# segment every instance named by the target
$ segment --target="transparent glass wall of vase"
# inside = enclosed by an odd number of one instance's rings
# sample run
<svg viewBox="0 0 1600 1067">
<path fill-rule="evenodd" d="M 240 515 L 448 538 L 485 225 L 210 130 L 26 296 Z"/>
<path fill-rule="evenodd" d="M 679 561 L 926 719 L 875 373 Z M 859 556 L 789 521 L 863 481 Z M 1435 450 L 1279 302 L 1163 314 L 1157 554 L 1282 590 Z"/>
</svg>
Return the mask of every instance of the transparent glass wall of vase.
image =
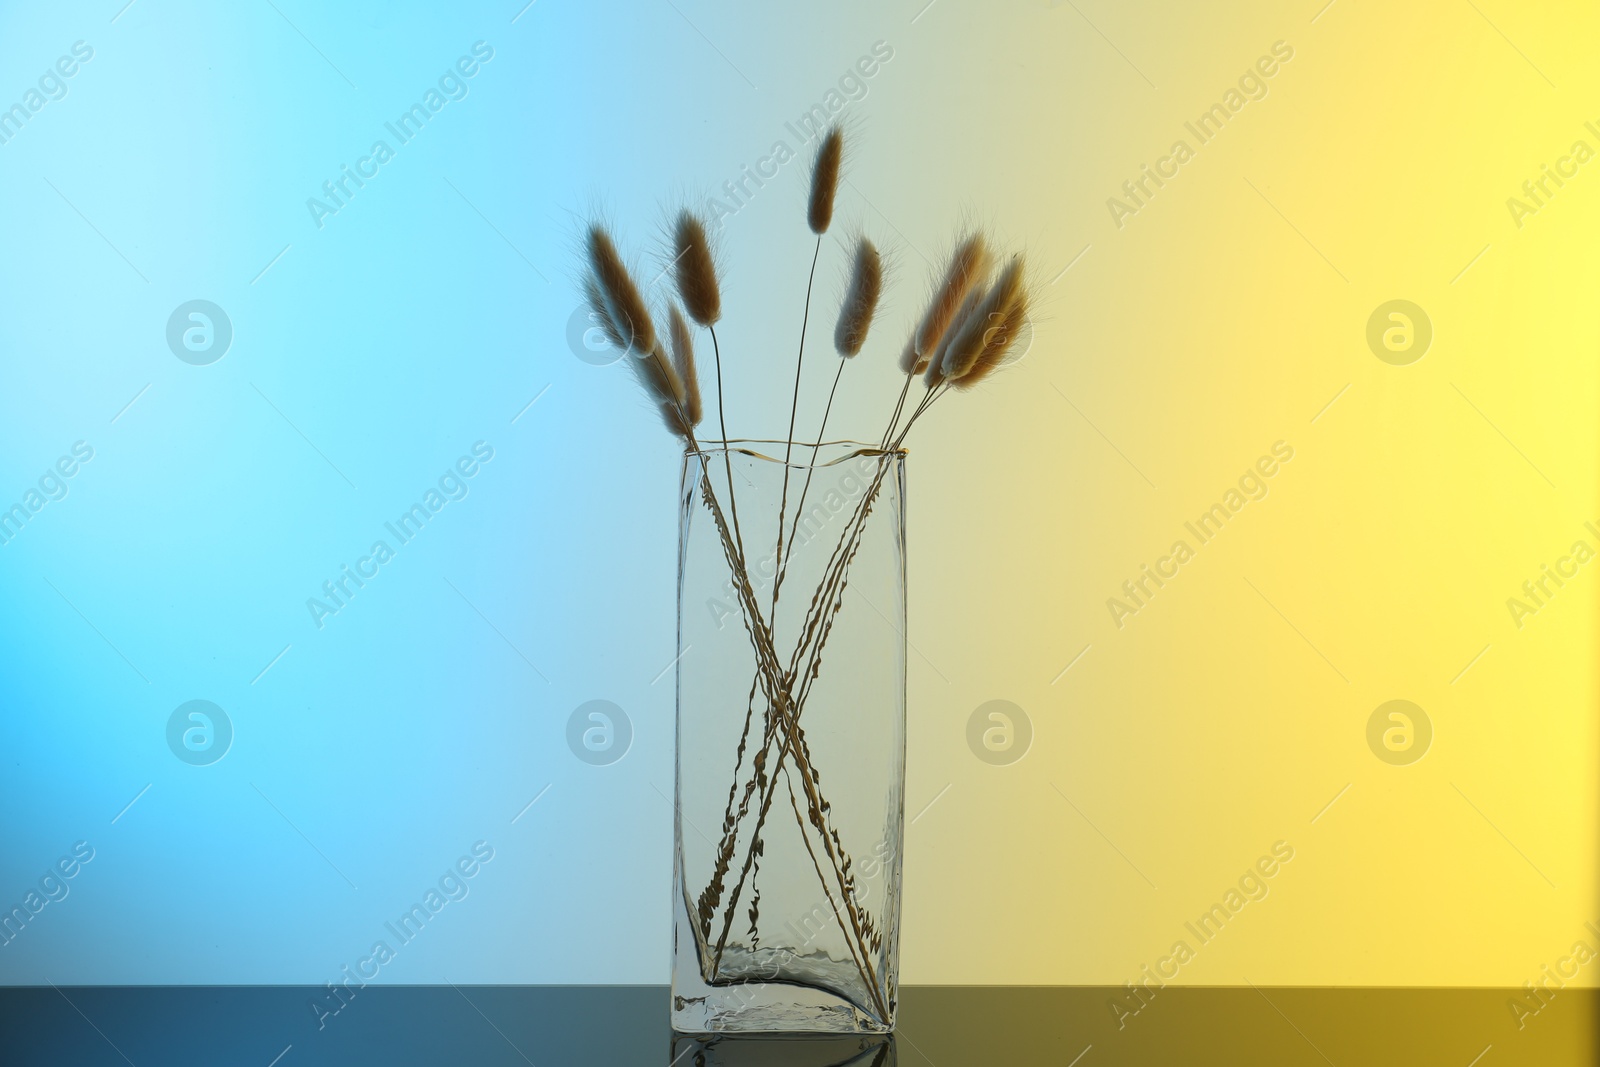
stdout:
<svg viewBox="0 0 1600 1067">
<path fill-rule="evenodd" d="M 896 1005 L 904 811 L 906 624 L 904 453 L 851 442 L 794 445 L 786 463 L 784 442 L 735 442 L 686 454 L 681 483 L 672 1021 L 679 1032 L 769 1030 L 859 1033 L 891 1030 Z"/>
</svg>

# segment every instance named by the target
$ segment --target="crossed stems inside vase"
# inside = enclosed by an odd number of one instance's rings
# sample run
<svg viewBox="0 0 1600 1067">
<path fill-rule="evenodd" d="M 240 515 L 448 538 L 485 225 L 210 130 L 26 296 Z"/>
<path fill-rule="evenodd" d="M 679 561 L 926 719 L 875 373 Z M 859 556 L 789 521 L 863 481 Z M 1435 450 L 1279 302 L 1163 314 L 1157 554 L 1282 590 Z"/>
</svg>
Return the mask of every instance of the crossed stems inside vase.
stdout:
<svg viewBox="0 0 1600 1067">
<path fill-rule="evenodd" d="M 750 579 L 729 465 L 727 472 L 733 523 L 731 529 L 709 479 L 701 475 L 701 496 L 715 523 L 757 661 L 713 874 L 698 900 L 703 970 L 708 981 L 716 981 L 742 891 L 757 869 L 763 851 L 762 830 L 782 776 L 810 859 L 859 973 L 880 1017 L 888 1020 L 890 995 L 871 961 L 882 945 L 882 931 L 857 897 L 851 859 L 829 818 L 831 807 L 820 791 L 820 781 L 799 719 L 820 670 L 821 656 L 843 601 L 848 569 L 860 548 L 867 521 L 890 464 L 882 461 L 872 482 L 857 505 L 826 564 L 823 579 L 806 610 L 799 638 L 786 668 L 780 665 L 771 623 L 763 615 Z M 713 948 L 710 936 L 737 846 L 738 832 L 758 791 L 760 796 L 755 825 L 729 901 L 721 909 L 721 929 Z M 759 688 L 766 704 L 761 742 L 741 796 L 739 785 Z M 890 447 L 897 418 L 892 420 L 879 449 L 887 456 L 897 452 L 912 424 L 942 391 L 935 389 L 925 396 Z M 807 808 L 803 816 L 786 760 L 792 758 L 799 776 Z M 775 620 L 778 591 L 789 559 L 780 548 L 772 611 Z M 823 846 L 821 859 L 805 830 L 808 822 Z M 758 903 L 753 899 L 750 910 L 752 934 L 758 918 Z M 778 750 L 770 773 L 766 767 L 775 744 Z"/>
</svg>

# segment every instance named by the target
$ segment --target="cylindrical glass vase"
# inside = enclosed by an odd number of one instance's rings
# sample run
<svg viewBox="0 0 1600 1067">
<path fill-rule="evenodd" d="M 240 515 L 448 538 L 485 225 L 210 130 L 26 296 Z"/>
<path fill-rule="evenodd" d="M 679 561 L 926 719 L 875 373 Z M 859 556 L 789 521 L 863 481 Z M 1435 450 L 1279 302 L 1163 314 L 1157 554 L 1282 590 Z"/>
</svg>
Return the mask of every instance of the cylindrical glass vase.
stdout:
<svg viewBox="0 0 1600 1067">
<path fill-rule="evenodd" d="M 905 753 L 905 564 L 904 453 L 854 443 L 794 444 L 786 463 L 784 442 L 735 442 L 686 454 L 681 483 L 672 1019 L 674 1030 L 693 1033 L 762 1030 L 856 1033 L 892 1030 L 897 994 Z"/>
</svg>

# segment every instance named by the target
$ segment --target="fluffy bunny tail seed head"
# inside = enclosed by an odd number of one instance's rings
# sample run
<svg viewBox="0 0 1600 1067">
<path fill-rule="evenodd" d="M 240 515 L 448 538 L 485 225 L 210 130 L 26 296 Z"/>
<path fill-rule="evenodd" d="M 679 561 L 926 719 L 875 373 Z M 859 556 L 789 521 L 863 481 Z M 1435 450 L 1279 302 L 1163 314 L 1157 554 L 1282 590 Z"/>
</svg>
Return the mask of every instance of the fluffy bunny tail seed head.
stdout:
<svg viewBox="0 0 1600 1067">
<path fill-rule="evenodd" d="M 920 357 L 919 369 L 923 371 L 925 383 L 930 390 L 943 382 L 946 376 L 944 368 L 948 349 L 960 325 L 971 313 L 983 294 L 983 290 L 975 285 L 968 291 L 961 304 L 954 313 L 951 329 L 947 330 L 936 349 L 927 355 Z"/>
<path fill-rule="evenodd" d="M 692 445 L 694 441 L 693 424 L 688 421 L 682 409 L 672 404 L 662 403 L 660 407 L 660 412 L 664 422 L 671 433 L 684 440 L 686 445 Z"/>
<path fill-rule="evenodd" d="M 675 281 L 688 316 L 699 325 L 709 327 L 721 318 L 720 291 L 714 260 L 704 223 L 688 209 L 679 214 L 673 232 Z"/>
<path fill-rule="evenodd" d="M 586 246 L 591 272 L 618 337 L 628 342 L 619 346 L 637 352 L 651 353 L 658 345 L 652 321 L 642 295 L 623 262 L 609 233 L 600 225 L 592 224 L 587 232 Z"/>
<path fill-rule="evenodd" d="M 1020 255 L 1014 257 L 991 286 L 970 304 L 958 321 L 952 323 L 949 342 L 943 347 L 942 372 L 945 377 L 954 380 L 959 379 L 969 372 L 982 352 L 991 330 L 1000 326 L 1007 311 L 1023 289 L 1023 259 Z"/>
<path fill-rule="evenodd" d="M 682 380 L 664 351 L 659 346 L 651 352 L 634 358 L 630 365 L 641 384 L 652 399 L 682 407 L 686 404 L 686 394 Z"/>
<path fill-rule="evenodd" d="M 835 333 L 835 346 L 841 357 L 850 358 L 858 354 L 863 346 L 873 318 L 883 285 L 883 268 L 880 254 L 871 241 L 863 237 L 858 242 L 849 285 L 844 299 Z"/>
<path fill-rule="evenodd" d="M 687 419 L 688 397 L 684 381 L 665 352 L 658 347 L 646 355 L 630 355 L 625 361 L 650 400 L 656 405 L 670 431 L 689 442 L 693 439 L 693 423 Z"/>
<path fill-rule="evenodd" d="M 703 404 L 695 363 L 691 333 L 688 323 L 675 305 L 669 311 L 669 329 L 674 369 L 682 383 L 684 396 L 684 414 L 690 426 L 697 426 L 703 418 Z"/>
<path fill-rule="evenodd" d="M 986 379 L 1003 365 L 1028 321 L 1029 295 L 1024 289 L 1005 312 L 999 324 L 987 330 L 985 344 L 969 371 L 959 379 L 953 379 L 952 384 L 959 389 L 969 389 Z"/>
<path fill-rule="evenodd" d="M 839 126 L 833 126 L 826 134 L 817 151 L 813 167 L 811 188 L 808 206 L 808 223 L 811 230 L 819 236 L 825 233 L 831 223 L 838 184 L 842 166 L 843 136 Z"/>
<path fill-rule="evenodd" d="M 961 241 L 953 253 L 942 280 L 931 300 L 913 340 L 917 355 L 924 359 L 930 356 L 940 343 L 968 292 L 981 281 L 988 269 L 990 258 L 986 243 L 981 233 L 973 233 Z"/>
<path fill-rule="evenodd" d="M 582 286 L 585 300 L 590 310 L 592 320 L 599 326 L 610 344 L 622 351 L 626 350 L 627 344 L 611 318 L 609 309 L 593 275 L 587 272 L 582 281 Z"/>
</svg>

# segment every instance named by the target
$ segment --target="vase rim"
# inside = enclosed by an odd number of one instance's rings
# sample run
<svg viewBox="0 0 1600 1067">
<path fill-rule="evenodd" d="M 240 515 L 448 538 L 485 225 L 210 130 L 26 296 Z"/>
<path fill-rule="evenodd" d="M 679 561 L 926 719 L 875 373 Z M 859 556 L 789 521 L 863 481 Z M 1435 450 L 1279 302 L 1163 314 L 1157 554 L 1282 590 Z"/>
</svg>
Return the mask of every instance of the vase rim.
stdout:
<svg viewBox="0 0 1600 1067">
<path fill-rule="evenodd" d="M 874 444 L 847 439 L 841 439 L 816 442 L 795 440 L 792 444 L 793 452 L 798 453 L 805 449 L 815 449 L 812 461 L 808 462 L 801 456 L 792 454 L 787 461 L 780 455 L 769 455 L 766 451 L 781 452 L 790 446 L 790 442 L 774 439 L 737 439 L 702 441 L 700 449 L 687 449 L 688 454 L 708 458 L 727 453 L 737 453 L 759 460 L 799 468 L 828 468 L 860 457 L 891 457 L 903 460 L 909 454 L 905 448 L 887 449 Z"/>
</svg>

